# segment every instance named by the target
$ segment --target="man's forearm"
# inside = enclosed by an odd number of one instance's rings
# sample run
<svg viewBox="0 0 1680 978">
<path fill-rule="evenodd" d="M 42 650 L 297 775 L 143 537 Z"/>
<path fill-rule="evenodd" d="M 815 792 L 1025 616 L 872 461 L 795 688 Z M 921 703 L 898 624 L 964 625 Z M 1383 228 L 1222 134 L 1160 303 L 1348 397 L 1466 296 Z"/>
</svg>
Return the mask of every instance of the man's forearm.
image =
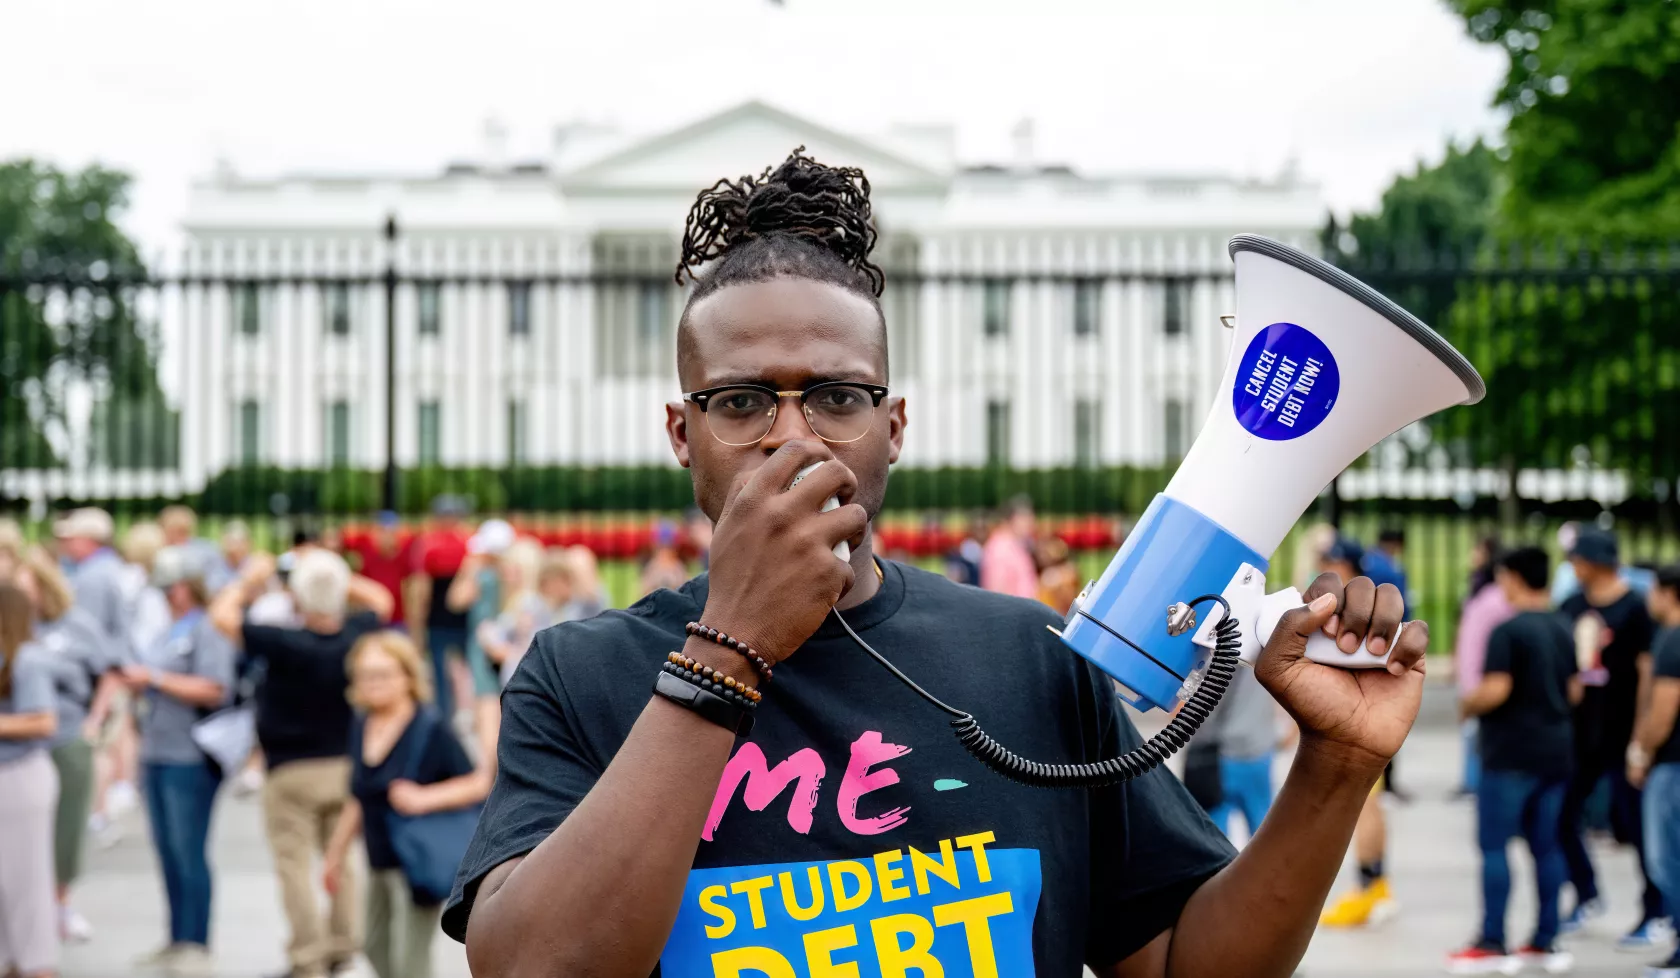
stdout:
<svg viewBox="0 0 1680 978">
<path fill-rule="evenodd" d="M 1186 905 L 1176 923 L 1168 957 L 1167 978 L 1194 978 L 1215 974 L 1286 978 L 1293 973 L 1307 947 L 1325 899 L 1337 875 L 1362 806 L 1384 767 L 1381 757 L 1360 755 L 1304 737 L 1289 775 L 1260 829 L 1234 862 L 1200 888 Z"/>
<path fill-rule="evenodd" d="M 664 699 L 652 698 L 600 779 L 573 813 L 492 889 L 498 874 L 487 876 L 469 921 L 467 949 L 472 972 L 482 978 L 514 978 L 556 974 L 643 978 L 652 972 L 675 919 L 704 825 L 734 741 L 730 732 Z M 750 670 L 739 672 L 744 659 L 729 660 L 716 645 L 707 650 L 691 639 L 686 653 L 749 680 Z"/>
</svg>

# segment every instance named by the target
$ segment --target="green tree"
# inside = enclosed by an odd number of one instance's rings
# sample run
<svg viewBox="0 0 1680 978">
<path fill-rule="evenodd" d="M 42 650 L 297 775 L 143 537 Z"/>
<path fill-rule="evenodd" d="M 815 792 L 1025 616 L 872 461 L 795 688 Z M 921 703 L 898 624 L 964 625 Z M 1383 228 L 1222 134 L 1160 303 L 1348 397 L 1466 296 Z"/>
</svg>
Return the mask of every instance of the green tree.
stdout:
<svg viewBox="0 0 1680 978">
<path fill-rule="evenodd" d="M 1331 220 L 1324 244 L 1328 255 L 1342 263 L 1357 262 L 1363 266 L 1401 266 L 1455 260 L 1465 265 L 1486 240 L 1494 225 L 1496 204 L 1503 186 L 1496 152 L 1479 139 L 1465 147 L 1450 144 L 1442 161 L 1433 165 L 1419 164 L 1414 172 L 1397 177 L 1383 195 L 1375 213 L 1353 215 L 1344 229 Z"/>
<path fill-rule="evenodd" d="M 157 388 L 155 325 L 144 323 L 135 308 L 135 283 L 146 276 L 136 247 L 114 221 L 128 201 L 129 176 L 95 165 L 71 171 L 29 158 L 0 163 L 0 467 L 47 467 L 62 464 L 61 449 L 69 440 L 65 406 L 69 392 L 80 387 L 91 392 L 100 404 L 102 440 L 123 445 L 92 445 L 94 457 L 113 464 L 159 464 L 161 459 L 142 456 L 174 454 L 174 434 L 136 439 L 129 413 L 172 427 L 177 423 Z M 155 451 L 136 451 L 150 442 L 162 447 Z"/>
<path fill-rule="evenodd" d="M 1521 467 L 1567 468 L 1587 458 L 1600 465 L 1621 469 L 1639 478 L 1680 474 L 1676 448 L 1658 439 L 1658 418 L 1680 416 L 1680 306 L 1662 274 L 1650 274 L 1571 248 L 1526 245 L 1505 218 L 1510 181 L 1499 153 L 1477 142 L 1464 149 L 1450 148 L 1441 162 L 1397 178 L 1373 213 L 1356 215 L 1343 227 L 1332 222 L 1325 231 L 1325 254 L 1438 329 L 1474 363 L 1488 384 L 1488 397 L 1476 407 L 1450 410 L 1429 420 L 1429 451 L 1447 450 L 1457 463 L 1500 467 L 1513 477 Z"/>
<path fill-rule="evenodd" d="M 1502 202 L 1500 221 L 1510 231 L 1527 235 L 1591 235 L 1646 241 L 1680 235 L 1680 4 L 1667 0 L 1450 0 L 1477 41 L 1502 47 L 1510 61 L 1494 103 L 1511 113 L 1505 136 L 1509 190 Z"/>
</svg>

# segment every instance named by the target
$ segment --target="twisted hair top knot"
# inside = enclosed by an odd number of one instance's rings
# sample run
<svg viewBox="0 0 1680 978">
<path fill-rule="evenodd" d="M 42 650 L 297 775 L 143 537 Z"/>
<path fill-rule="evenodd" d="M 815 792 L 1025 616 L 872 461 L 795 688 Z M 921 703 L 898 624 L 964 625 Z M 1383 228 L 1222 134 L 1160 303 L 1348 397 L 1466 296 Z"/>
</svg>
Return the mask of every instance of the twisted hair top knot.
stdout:
<svg viewBox="0 0 1680 978">
<path fill-rule="evenodd" d="M 734 282 L 757 281 L 788 275 L 830 282 L 874 298 L 884 289 L 884 272 L 869 259 L 878 235 L 873 224 L 869 181 L 860 168 L 826 166 L 805 155 L 803 145 L 794 150 L 784 162 L 754 178 L 723 179 L 699 194 L 688 216 L 675 278 L 679 285 L 687 279 L 698 283 L 693 299 Z M 702 265 L 718 260 L 719 264 L 703 278 L 695 273 Z"/>
</svg>

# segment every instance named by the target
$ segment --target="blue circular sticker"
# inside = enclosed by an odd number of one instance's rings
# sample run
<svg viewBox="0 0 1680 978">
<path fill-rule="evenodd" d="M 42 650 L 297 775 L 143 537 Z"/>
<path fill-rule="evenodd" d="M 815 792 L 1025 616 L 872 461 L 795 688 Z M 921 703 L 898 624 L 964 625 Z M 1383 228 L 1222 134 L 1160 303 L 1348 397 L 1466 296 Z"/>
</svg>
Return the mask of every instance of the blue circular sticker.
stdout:
<svg viewBox="0 0 1680 978">
<path fill-rule="evenodd" d="M 1339 372 L 1335 360 L 1326 344 L 1309 330 L 1295 324 L 1279 322 L 1262 329 L 1253 339 L 1241 359 L 1233 395 L 1233 407 L 1238 424 L 1251 433 L 1269 440 L 1290 440 L 1312 431 L 1331 413 L 1339 393 Z"/>
</svg>

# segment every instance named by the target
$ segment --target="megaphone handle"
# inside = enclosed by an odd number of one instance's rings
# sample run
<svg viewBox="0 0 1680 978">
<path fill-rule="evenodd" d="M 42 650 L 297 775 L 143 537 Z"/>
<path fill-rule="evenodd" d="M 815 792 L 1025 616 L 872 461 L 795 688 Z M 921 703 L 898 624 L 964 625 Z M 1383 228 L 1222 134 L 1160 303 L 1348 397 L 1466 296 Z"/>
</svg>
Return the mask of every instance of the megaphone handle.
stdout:
<svg viewBox="0 0 1680 978">
<path fill-rule="evenodd" d="M 1341 668 L 1355 669 L 1386 668 L 1389 660 L 1387 651 L 1381 656 L 1372 655 L 1363 642 L 1354 653 L 1345 653 L 1337 646 L 1336 641 L 1318 631 L 1307 639 L 1305 656 L 1312 661 Z M 1401 629 L 1397 628 L 1393 639 L 1397 641 Z"/>
<path fill-rule="evenodd" d="M 1381 656 L 1373 655 L 1363 642 L 1354 653 L 1345 653 L 1337 646 L 1336 641 L 1319 631 L 1309 636 L 1306 643 L 1305 656 L 1311 661 L 1340 668 L 1353 669 L 1386 668 L 1389 660 L 1387 651 Z M 1270 639 L 1283 613 L 1305 604 L 1298 589 L 1289 587 L 1265 596 L 1262 602 L 1257 623 L 1257 635 L 1263 644 Z M 1403 623 L 1390 638 L 1389 649 L 1398 641 Z"/>
</svg>

